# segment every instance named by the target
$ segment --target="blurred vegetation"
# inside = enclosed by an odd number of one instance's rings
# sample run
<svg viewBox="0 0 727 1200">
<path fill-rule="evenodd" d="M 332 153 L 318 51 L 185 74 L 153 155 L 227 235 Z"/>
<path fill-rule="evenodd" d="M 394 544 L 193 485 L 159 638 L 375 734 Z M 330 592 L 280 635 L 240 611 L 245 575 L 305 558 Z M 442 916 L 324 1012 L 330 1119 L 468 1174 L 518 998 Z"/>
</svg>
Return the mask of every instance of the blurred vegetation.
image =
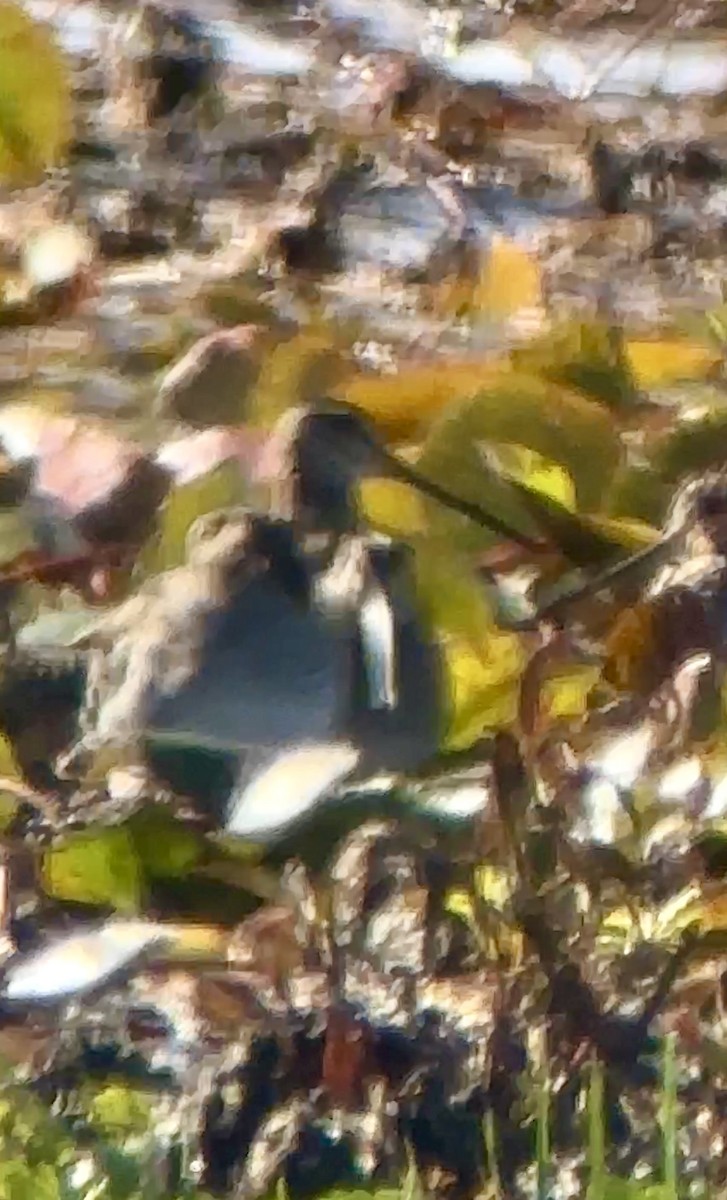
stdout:
<svg viewBox="0 0 727 1200">
<path fill-rule="evenodd" d="M 0 823 L 7 898 L 0 916 L 8 974 L 0 982 L 0 1200 L 204 1200 L 231 1190 L 238 1200 L 403 1200 L 565 1196 L 563 1178 L 590 1200 L 670 1200 L 719 1196 L 727 1064 L 724 1040 L 727 845 L 724 633 L 727 424 L 724 305 L 632 329 L 605 315 L 559 315 L 542 255 L 498 231 L 484 249 L 422 280 L 382 273 L 376 304 L 400 288 L 390 314 L 411 317 L 413 329 L 374 367 L 366 358 L 367 318 L 336 315 L 314 270 L 284 264 L 285 222 L 268 237 L 261 209 L 275 210 L 277 191 L 255 211 L 260 243 L 223 284 L 213 268 L 196 291 L 173 292 L 213 262 L 206 228 L 161 193 L 169 158 L 146 189 L 137 178 L 156 162 L 144 139 L 156 120 L 164 154 L 194 157 L 193 128 L 159 125 L 158 108 L 176 75 L 150 53 L 157 93 L 137 64 L 130 89 L 144 110 L 129 211 L 117 229 L 59 210 L 39 251 L 32 228 L 10 239 L 0 307 L 2 334 L 26 330 L 29 367 L 0 403 L 0 522 L 3 646 L 0 674 Z M 93 745 L 87 675 L 100 644 L 112 698 L 129 686 L 130 660 L 147 685 L 184 643 L 175 618 L 217 629 L 231 579 L 194 554 L 203 516 L 216 537 L 243 505 L 267 510 L 296 479 L 279 434 L 293 411 L 312 412 L 323 401 L 365 420 L 379 467 L 356 477 L 350 541 L 385 535 L 409 551 L 412 623 L 437 653 L 439 742 L 413 770 L 316 789 L 304 769 L 260 805 L 289 813 L 269 843 L 231 835 L 229 812 L 246 802 L 242 746 L 210 745 L 193 729 L 158 745 L 143 720 L 128 744 Z M 80 102 L 72 68 L 43 25 L 4 0 L 0 4 L 0 176 L 9 200 L 30 202 L 36 185 L 74 171 Z M 103 958 L 96 943 L 68 957 L 69 977 L 99 955 L 97 987 L 59 998 L 41 955 L 93 921 L 103 937 L 119 918 L 161 925 L 169 941 L 162 952 Z M 214 338 L 253 321 L 260 329 L 242 355 L 240 394 L 208 420 L 204 384 L 180 421 L 167 371 L 186 359 L 194 373 Z M 313 260 L 323 259 L 325 220 L 339 207 L 326 170 L 340 186 L 373 157 L 343 132 L 310 195 Z M 379 1104 L 380 1169 L 365 1171 L 348 1140 L 367 1135 L 378 1084 L 397 1116 Z M 119 260 L 140 279 L 103 311 L 95 306 Z M 42 966 L 19 1010 L 5 984 L 37 952 Z M 257 542 L 250 574 L 282 585 L 273 547 Z M 291 988 L 311 974 L 325 999 L 295 1009 Z M 398 955 L 375 947 L 412 926 L 417 948 Z M 183 469 L 164 473 L 156 456 L 188 439 Z M 275 1065 L 251 1066 L 262 1029 L 274 1044 Z M 461 1032 L 472 985 L 483 1024 Z M 34 472 L 25 479 L 14 444 L 34 447 Z M 245 698 L 231 678 L 226 709 L 243 712 Z M 95 753 L 62 763 L 81 734 Z M 463 1060 L 480 1074 L 471 1089 L 458 1088 Z M 406 130 L 407 86 L 389 132 Z M 307 1158 L 302 1129 L 315 1129 L 319 1148 Z M 354 1019 L 345 1004 L 350 985 L 364 1014 Z M 607 244 L 614 224 L 588 213 Z M 189 84 L 194 97 L 210 80 L 201 68 Z M 501 117 L 488 113 L 484 126 L 494 140 Z M 96 162 L 117 151 L 94 142 Z M 426 1043 L 432 1010 L 442 1024 Z M 445 983 L 449 1000 L 425 999 Z M 396 1008 L 381 1017 L 382 991 Z M 163 267 L 181 245 L 181 266 Z"/>
</svg>

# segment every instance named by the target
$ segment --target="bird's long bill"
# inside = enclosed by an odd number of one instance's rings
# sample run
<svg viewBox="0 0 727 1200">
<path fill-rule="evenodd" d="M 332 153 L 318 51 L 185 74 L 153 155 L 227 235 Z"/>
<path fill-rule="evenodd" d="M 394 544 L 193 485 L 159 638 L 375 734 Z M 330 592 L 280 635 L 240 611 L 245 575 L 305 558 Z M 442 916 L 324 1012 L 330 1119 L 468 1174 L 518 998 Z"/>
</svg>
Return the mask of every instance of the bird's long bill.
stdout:
<svg viewBox="0 0 727 1200">
<path fill-rule="evenodd" d="M 656 543 L 640 550 L 591 577 L 581 584 L 545 602 L 540 606 L 534 618 L 535 622 L 546 620 L 557 620 L 567 614 L 572 605 L 597 595 L 615 586 L 625 587 L 643 585 L 667 557 L 675 542 L 674 538 L 660 540 Z"/>
<path fill-rule="evenodd" d="M 444 506 L 463 515 L 474 523 L 490 530 L 503 538 L 520 545 L 535 554 L 542 553 L 543 543 L 516 529 L 507 522 L 482 508 L 476 504 L 454 495 L 438 484 L 428 479 L 397 458 L 387 455 L 387 462 L 391 475 L 412 486 Z"/>
</svg>

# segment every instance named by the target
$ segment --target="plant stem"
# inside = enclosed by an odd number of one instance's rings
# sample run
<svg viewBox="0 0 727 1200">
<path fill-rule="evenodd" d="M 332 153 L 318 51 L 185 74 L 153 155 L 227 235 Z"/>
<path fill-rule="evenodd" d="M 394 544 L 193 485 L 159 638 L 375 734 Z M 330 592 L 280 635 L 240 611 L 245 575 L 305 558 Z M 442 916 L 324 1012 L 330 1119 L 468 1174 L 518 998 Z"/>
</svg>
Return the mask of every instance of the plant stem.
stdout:
<svg viewBox="0 0 727 1200">
<path fill-rule="evenodd" d="M 545 1027 L 542 1028 L 540 1042 L 540 1060 L 537 1084 L 537 1116 L 536 1137 L 537 1189 L 538 1200 L 546 1200 L 549 1192 L 550 1162 L 550 1095 L 548 1071 L 547 1036 Z"/>
<path fill-rule="evenodd" d="M 599 1060 L 594 1058 L 591 1064 L 588 1092 L 588 1138 L 587 1155 L 589 1170 L 589 1180 L 587 1200 L 604 1200 L 606 1175 L 605 1162 L 604 1111 L 604 1090 L 603 1067 Z"/>
<path fill-rule="evenodd" d="M 503 1194 L 502 1185 L 499 1172 L 497 1136 L 494 1114 L 491 1108 L 484 1113 L 483 1124 L 483 1134 L 486 1152 L 487 1171 L 491 1185 L 490 1192 L 494 1200 L 500 1200 Z"/>
<path fill-rule="evenodd" d="M 678 1194 L 677 1155 L 677 1071 L 675 1034 L 670 1034 L 665 1038 L 662 1060 L 662 1089 L 660 1119 L 662 1133 L 663 1177 L 665 1188 L 670 1200 L 677 1200 Z"/>
</svg>

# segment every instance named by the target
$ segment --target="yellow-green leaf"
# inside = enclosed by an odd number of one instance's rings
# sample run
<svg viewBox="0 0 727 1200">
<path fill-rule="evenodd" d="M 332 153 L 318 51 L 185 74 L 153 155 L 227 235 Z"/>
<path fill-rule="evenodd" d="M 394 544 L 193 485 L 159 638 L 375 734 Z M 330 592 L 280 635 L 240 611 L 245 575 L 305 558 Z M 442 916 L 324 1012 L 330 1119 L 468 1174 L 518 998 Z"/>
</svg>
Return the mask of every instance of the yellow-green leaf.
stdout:
<svg viewBox="0 0 727 1200">
<path fill-rule="evenodd" d="M 651 340 L 628 340 L 625 344 L 626 358 L 636 383 L 642 389 L 664 388 L 685 381 L 703 379 L 715 371 L 723 357 L 713 344 L 678 338 L 659 338 Z"/>
<path fill-rule="evenodd" d="M 5 735 L 0 734 L 0 830 L 8 826 L 16 812 L 20 801 L 20 789 L 22 789 L 22 773 L 19 766 L 11 743 Z M 19 785 L 16 791 L 15 784 Z"/>
<path fill-rule="evenodd" d="M 472 306 L 475 311 L 493 320 L 504 321 L 525 309 L 539 308 L 542 303 L 542 283 L 540 267 L 537 258 L 525 248 L 501 236 L 494 236 L 472 298 Z"/>
<path fill-rule="evenodd" d="M 584 714 L 587 708 L 589 695 L 600 678 L 600 669 L 596 666 L 582 666 L 571 666 L 565 671 L 545 680 L 541 691 L 541 710 L 553 720 L 578 718 Z"/>
<path fill-rule="evenodd" d="M 473 653 L 485 656 L 485 644 L 495 631 L 494 619 L 484 587 L 472 570 L 466 558 L 433 537 L 409 539 L 415 551 L 414 578 L 418 610 L 428 629 L 440 636 L 455 636 L 468 642 Z"/>
<path fill-rule="evenodd" d="M 82 833 L 71 836 L 63 843 L 50 849 L 44 857 L 42 872 L 43 887 L 49 895 L 62 900 L 112 907 L 120 912 L 138 912 L 141 906 L 143 890 L 143 876 L 133 839 L 126 829 L 117 827 L 97 832 Z"/>
<path fill-rule="evenodd" d="M 359 484 L 358 497 L 358 509 L 365 521 L 374 529 L 393 538 L 400 538 L 408 541 L 427 532 L 427 504 L 419 492 L 408 485 L 397 481 L 382 479 L 365 479 Z"/>
<path fill-rule="evenodd" d="M 60 161 L 70 138 L 72 126 L 69 80 L 63 59 L 46 27 L 35 22 L 16 4 L 0 0 L 0 178 L 18 183 L 37 179 L 45 169 Z"/>
<path fill-rule="evenodd" d="M 657 443 L 651 456 L 651 465 L 658 478 L 664 482 L 672 483 L 689 473 L 695 473 L 722 466 L 727 458 L 727 411 L 721 406 L 717 406 L 697 419 L 680 422 L 672 433 Z"/>
<path fill-rule="evenodd" d="M 155 574 L 178 566 L 186 561 L 186 540 L 191 526 L 198 517 L 218 509 L 239 504 L 245 500 L 245 485 L 238 463 L 230 461 L 223 463 L 214 470 L 198 479 L 174 489 L 163 506 L 159 519 L 159 528 L 141 554 L 141 566 L 144 574 Z"/>
<path fill-rule="evenodd" d="M 168 953 L 170 960 L 211 959 L 225 958 L 229 942 L 229 932 L 215 925 L 185 922 L 184 924 L 175 926 L 166 926 L 166 930 L 171 940 Z M 210 877 L 206 871 L 204 877 Z"/>
<path fill-rule="evenodd" d="M 623 946 L 633 946 L 643 941 L 661 943 L 675 941 L 688 927 L 696 922 L 703 924 L 704 905 L 699 889 L 696 885 L 690 885 L 661 904 L 635 911 L 626 907 L 615 909 L 605 916 L 599 927 L 598 940 L 604 943 L 618 942 Z"/>
<path fill-rule="evenodd" d="M 271 428 L 290 405 L 314 401 L 333 390 L 335 385 L 347 369 L 340 354 L 338 338 L 333 328 L 316 325 L 304 330 L 291 340 L 283 341 L 274 348 L 264 361 L 250 400 L 251 423 L 262 428 Z"/>
<path fill-rule="evenodd" d="M 534 375 L 514 372 L 502 372 L 485 390 L 444 413 L 431 429 L 418 465 L 422 472 L 451 487 L 462 482 L 458 464 L 469 447 L 482 443 L 524 444 L 550 462 L 561 465 L 573 479 L 579 509 L 597 510 L 605 486 L 612 478 L 621 454 L 618 436 L 612 418 L 606 409 L 573 391 Z M 486 480 L 480 477 L 480 493 L 485 489 Z M 489 496 L 480 494 L 479 502 L 486 503 Z M 471 492 L 476 480 L 468 480 Z"/>
<path fill-rule="evenodd" d="M 512 350 L 513 369 L 538 375 L 547 380 L 576 389 L 614 409 L 622 409 L 633 405 L 637 397 L 636 384 L 620 330 L 602 321 L 585 322 L 573 321 L 559 326 L 524 347 Z"/>
<path fill-rule="evenodd" d="M 614 544 L 622 547 L 629 552 L 635 552 L 655 544 L 659 540 L 660 531 L 650 524 L 637 518 L 614 518 L 599 514 L 590 514 L 585 519 L 588 525 L 596 532 L 607 538 Z"/>
<path fill-rule="evenodd" d="M 448 687 L 448 718 L 441 748 L 449 751 L 464 750 L 488 732 L 511 725 L 517 714 L 520 676 L 525 664 L 525 655 L 520 641 L 514 634 L 493 632 L 478 653 L 469 640 L 454 636 L 443 638 L 442 649 Z"/>
<path fill-rule="evenodd" d="M 148 878 L 177 878 L 185 875 L 199 862 L 204 848 L 199 838 L 172 815 L 168 810 L 153 807 L 144 809 L 131 817 L 127 827 L 132 837 L 137 856 Z"/>
<path fill-rule="evenodd" d="M 482 359 L 445 361 L 440 359 L 404 365 L 394 374 L 355 373 L 343 380 L 334 391 L 338 397 L 366 413 L 384 434 L 394 442 L 421 438 L 431 423 L 453 404 L 463 401 L 484 387 L 493 386 L 510 372 L 509 363 L 501 358 Z"/>
<path fill-rule="evenodd" d="M 446 907 L 449 912 L 463 920 L 475 931 L 486 953 L 494 957 L 506 956 L 512 962 L 521 962 L 523 950 L 523 934 L 515 928 L 507 914 L 507 908 L 512 896 L 512 882 L 507 872 L 490 864 L 479 867 L 475 872 L 474 885 L 477 896 L 487 907 L 487 914 L 484 921 L 479 920 L 471 893 L 455 888 L 447 894 Z"/>
<path fill-rule="evenodd" d="M 488 864 L 476 868 L 474 875 L 475 890 L 480 898 L 500 910 L 504 909 L 513 896 L 513 881 L 509 872 L 500 867 Z"/>
<path fill-rule="evenodd" d="M 111 1085 L 103 1089 L 93 1098 L 89 1114 L 92 1124 L 98 1127 L 106 1134 L 124 1134 L 143 1133 L 147 1131 L 152 1109 L 152 1099 L 122 1085 Z"/>
<path fill-rule="evenodd" d="M 406 541 L 414 551 L 414 578 L 417 612 L 428 634 L 438 642 L 442 655 L 445 693 L 443 749 L 464 749 L 488 731 L 509 724 L 515 717 L 519 677 L 525 662 L 520 636 L 498 629 L 484 582 L 474 570 L 471 562 L 453 541 L 427 525 L 426 514 L 433 506 L 405 485 L 372 479 L 361 486 L 359 500 L 362 514 L 374 528 Z"/>
<path fill-rule="evenodd" d="M 513 489 L 536 521 L 538 529 L 574 564 L 587 567 L 610 563 L 634 549 L 649 545 L 657 538 L 657 532 L 639 522 L 623 520 L 618 521 L 597 515 L 581 515 L 565 507 L 549 496 L 511 480 Z"/>
<path fill-rule="evenodd" d="M 556 502 L 571 511 L 575 511 L 576 503 L 575 488 L 568 472 L 561 466 L 547 459 L 532 449 L 514 444 L 493 446 L 491 451 L 497 460 L 498 469 L 503 476 L 518 482 Z"/>
</svg>

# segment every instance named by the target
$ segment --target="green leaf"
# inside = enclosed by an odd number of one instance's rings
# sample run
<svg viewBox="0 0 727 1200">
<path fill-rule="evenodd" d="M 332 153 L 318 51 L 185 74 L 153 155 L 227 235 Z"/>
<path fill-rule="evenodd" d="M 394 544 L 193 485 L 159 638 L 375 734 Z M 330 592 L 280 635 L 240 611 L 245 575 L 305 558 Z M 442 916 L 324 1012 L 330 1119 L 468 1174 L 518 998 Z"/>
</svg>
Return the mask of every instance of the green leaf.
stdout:
<svg viewBox="0 0 727 1200">
<path fill-rule="evenodd" d="M 145 574 L 159 573 L 181 565 L 186 561 L 186 539 L 191 526 L 198 517 L 221 508 L 233 506 L 245 500 L 245 485 L 238 464 L 234 462 L 226 462 L 202 477 L 173 490 L 164 504 L 159 519 L 159 529 L 142 552 L 140 562 L 142 570 Z"/>
<path fill-rule="evenodd" d="M 200 861 L 204 848 L 200 838 L 180 823 L 169 811 L 156 807 L 148 807 L 133 815 L 125 825 L 131 835 L 135 849 L 145 875 L 151 879 L 179 878 L 185 876 Z"/>
<path fill-rule="evenodd" d="M 392 1187 L 372 1187 L 371 1189 L 359 1188 L 353 1188 L 349 1189 L 343 1188 L 324 1193 L 316 1200 L 403 1200 L 403 1194 L 401 1189 Z"/>
<path fill-rule="evenodd" d="M 609 564 L 634 548 L 634 540 L 639 548 L 656 540 L 658 535 L 656 531 L 645 532 L 639 538 L 639 530 L 633 522 L 617 522 L 598 517 L 580 516 L 549 496 L 513 480 L 512 489 L 535 518 L 538 526 L 574 565 L 585 567 Z"/>
<path fill-rule="evenodd" d="M 605 1167 L 604 1092 L 603 1068 L 601 1062 L 593 1058 L 590 1068 L 587 1096 L 587 1123 L 588 1135 L 587 1158 L 589 1177 L 588 1187 L 586 1195 L 587 1200 L 606 1200 L 606 1193 L 608 1178 Z"/>
<path fill-rule="evenodd" d="M 466 749 L 486 731 L 509 724 L 516 715 L 518 682 L 525 661 L 520 636 L 500 629 L 496 623 L 493 601 L 467 555 L 451 544 L 453 540 L 430 528 L 431 507 L 427 501 L 403 484 L 371 479 L 361 486 L 359 500 L 362 516 L 376 529 L 407 542 L 414 552 L 414 581 L 417 613 L 426 631 L 440 646 L 444 671 L 444 729 L 442 749 Z"/>
<path fill-rule="evenodd" d="M 535 451 L 524 446 L 510 445 L 492 446 L 490 453 L 494 457 L 499 473 L 509 480 L 520 484 L 562 506 L 569 511 L 574 511 L 576 503 L 575 489 L 570 475 L 561 466 L 546 459 Z"/>
<path fill-rule="evenodd" d="M 93 1124 L 97 1126 L 107 1135 L 118 1135 L 147 1132 L 152 1110 L 152 1103 L 150 1098 L 125 1086 L 113 1085 L 103 1089 L 94 1097 L 90 1107 L 89 1117 Z"/>
<path fill-rule="evenodd" d="M 488 506 L 494 482 L 481 467 L 482 458 L 472 454 L 479 443 L 513 444 L 533 450 L 551 463 L 559 464 L 573 480 L 578 509 L 597 510 L 605 487 L 612 477 L 621 455 L 617 432 L 608 410 L 573 391 L 532 374 L 512 370 L 494 377 L 487 389 L 461 404 L 453 405 L 432 427 L 417 465 L 420 472 L 451 488 L 456 479 L 458 489 L 465 486 L 467 498 Z"/>
<path fill-rule="evenodd" d="M 651 466 L 658 479 L 666 483 L 674 483 L 685 474 L 703 472 L 709 468 L 722 466 L 727 456 L 727 411 L 721 406 L 712 409 L 697 419 L 679 422 L 672 433 L 658 442 L 651 456 Z"/>
<path fill-rule="evenodd" d="M 270 429 L 291 404 L 303 404 L 315 401 L 331 391 L 347 371 L 339 349 L 339 340 L 344 332 L 331 326 L 314 323 L 290 340 L 282 342 L 272 350 L 264 362 L 250 400 L 251 424 Z"/>
<path fill-rule="evenodd" d="M 606 1174 L 603 1179 L 600 1195 L 603 1200 L 674 1200 L 673 1193 L 667 1185 L 642 1183 L 636 1180 Z"/>
<path fill-rule="evenodd" d="M 548 1186 L 552 1171 L 550 1126 L 551 1116 L 551 1100 L 548 1073 L 548 1065 L 546 1035 L 545 1029 L 541 1029 L 541 1063 L 536 1084 L 537 1095 L 536 1130 L 537 1195 L 542 1200 L 546 1200 L 549 1194 Z"/>
<path fill-rule="evenodd" d="M 42 1163 L 32 1167 L 18 1159 L 0 1163 L 0 1200 L 61 1200 L 61 1190 L 57 1172 L 50 1164 Z"/>
<path fill-rule="evenodd" d="M 542 273 L 537 257 L 526 249 L 500 235 L 495 235 L 485 258 L 483 269 L 473 291 L 471 306 L 475 313 L 481 314 L 490 319 L 501 322 L 514 317 L 522 310 L 537 308 L 542 304 Z"/>
<path fill-rule="evenodd" d="M 102 1194 L 110 1200 L 141 1200 L 141 1171 L 142 1161 L 139 1155 L 127 1152 L 100 1138 L 94 1152 L 108 1180 L 108 1186 Z"/>
<path fill-rule="evenodd" d="M 512 353 L 513 366 L 517 370 L 531 372 L 557 384 L 576 389 L 616 410 L 632 407 L 639 396 L 631 366 L 620 331 L 604 322 L 597 321 L 589 323 L 574 321 L 565 324 Z"/>
<path fill-rule="evenodd" d="M 19 508 L 0 509 L 0 564 L 10 564 L 21 555 L 37 548 L 37 544 L 32 521 L 20 506 Z"/>
<path fill-rule="evenodd" d="M 44 857 L 42 872 L 43 887 L 50 896 L 63 900 L 102 906 L 111 906 L 119 912 L 138 912 L 141 908 L 144 882 L 141 866 L 131 834 L 124 828 L 117 827 L 98 832 L 82 833 L 70 836 L 64 843 L 49 850 Z"/>
<path fill-rule="evenodd" d="M 675 1034 L 668 1034 L 665 1040 L 662 1055 L 662 1090 L 660 1110 L 660 1118 L 663 1156 L 662 1171 L 664 1183 L 665 1200 L 678 1200 L 678 1108 L 677 1104 L 678 1088 L 678 1073 Z"/>
<path fill-rule="evenodd" d="M 60 161 L 71 135 L 71 107 L 69 81 L 63 60 L 46 28 L 32 20 L 18 5 L 0 0 L 0 177 L 15 183 L 35 180 L 49 167 Z"/>
<path fill-rule="evenodd" d="M 651 466 L 640 464 L 636 466 L 625 466 L 617 472 L 607 498 L 606 511 L 611 515 L 637 518 L 648 522 L 653 526 L 660 526 L 671 498 L 671 489 L 659 477 Z"/>
<path fill-rule="evenodd" d="M 271 329 L 278 326 L 279 319 L 275 311 L 260 298 L 259 286 L 253 286 L 244 278 L 234 278 L 211 284 L 201 297 L 206 314 L 221 326 L 234 326 L 248 324 L 259 325 Z"/>
</svg>

